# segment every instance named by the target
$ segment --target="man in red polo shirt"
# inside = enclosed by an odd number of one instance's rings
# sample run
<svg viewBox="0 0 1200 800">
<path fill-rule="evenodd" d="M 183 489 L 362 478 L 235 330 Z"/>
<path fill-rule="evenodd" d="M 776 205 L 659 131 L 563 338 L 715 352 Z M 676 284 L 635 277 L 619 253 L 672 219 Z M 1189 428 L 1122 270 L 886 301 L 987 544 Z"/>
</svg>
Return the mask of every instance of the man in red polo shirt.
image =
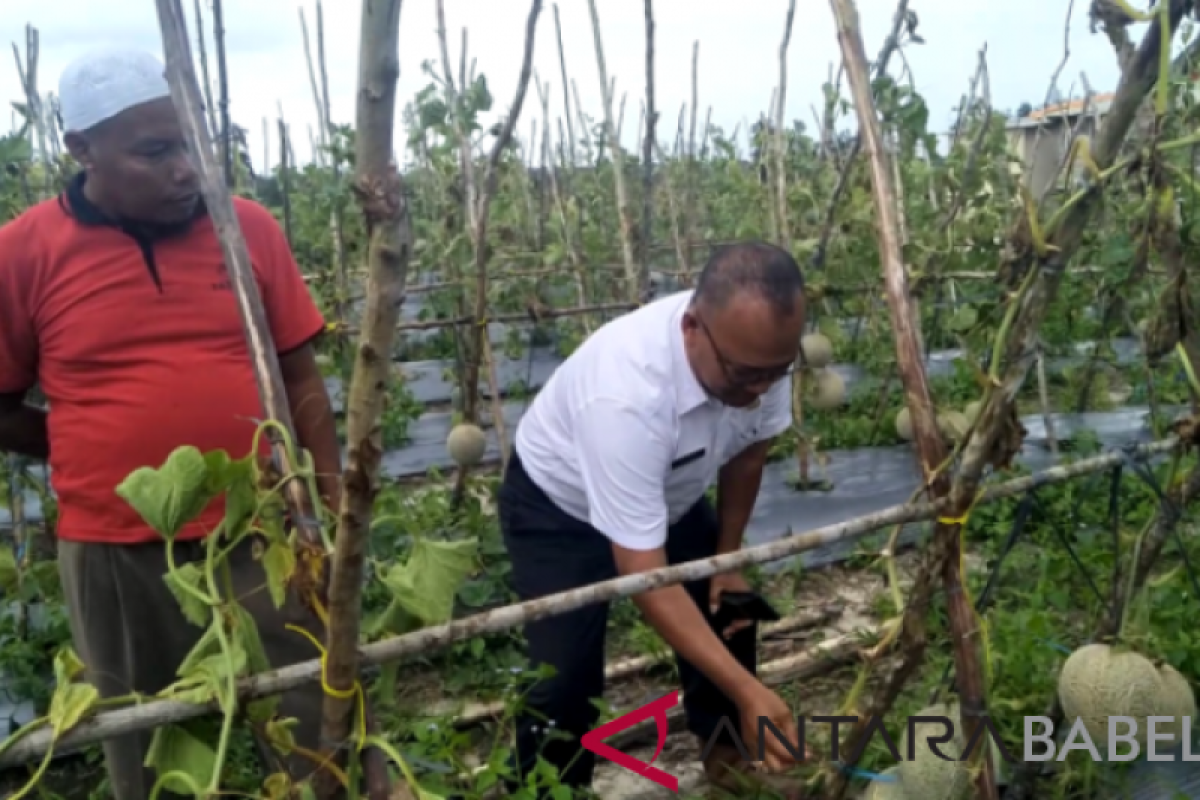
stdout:
<svg viewBox="0 0 1200 800">
<path fill-rule="evenodd" d="M 60 197 L 37 204 L 0 229 L 0 450 L 48 460 L 59 505 L 58 558 L 75 647 L 102 696 L 157 692 L 177 679 L 176 669 L 203 631 L 185 619 L 163 579 L 166 568 L 163 539 L 114 491 L 139 466 L 157 467 L 179 446 L 226 450 L 234 458 L 249 454 L 261 406 L 251 359 L 221 251 L 158 59 L 145 53 L 106 49 L 81 58 L 66 69 L 59 85 L 66 146 L 83 169 Z M 282 370 L 299 444 L 312 453 L 325 503 L 337 502 L 340 453 L 332 410 L 311 344 L 325 326 L 274 216 L 255 201 L 233 199 Z M 275 668 L 317 656 L 310 642 L 284 626 L 298 623 L 322 637 L 319 626 L 293 601 L 276 611 L 265 586 L 265 574 L 249 544 L 230 556 L 236 593 L 256 620 L 269 659 Z M 113 796 L 119 800 L 148 799 L 156 777 L 142 766 L 151 735 L 138 733 L 104 743 Z M 298 717 L 297 744 L 318 750 L 322 691 L 315 685 L 283 697 L 281 715 Z M 174 554 L 179 562 L 203 559 L 202 539 L 223 517 L 219 500 L 179 535 Z M 26 403 L 26 393 L 37 383 L 48 400 L 49 414 Z M 293 772 L 311 773 L 316 765 L 294 755 Z"/>
</svg>

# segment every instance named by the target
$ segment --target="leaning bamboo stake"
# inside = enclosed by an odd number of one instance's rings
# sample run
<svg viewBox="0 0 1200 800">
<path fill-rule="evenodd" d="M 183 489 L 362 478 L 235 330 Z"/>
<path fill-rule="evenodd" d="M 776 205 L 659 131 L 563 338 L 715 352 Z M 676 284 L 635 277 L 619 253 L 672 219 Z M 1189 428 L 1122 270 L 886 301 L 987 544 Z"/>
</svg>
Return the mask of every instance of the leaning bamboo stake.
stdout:
<svg viewBox="0 0 1200 800">
<path fill-rule="evenodd" d="M 232 129 L 229 109 L 230 105 L 229 86 L 225 42 L 225 31 L 223 17 L 223 0 L 212 0 L 214 48 L 216 53 L 218 82 L 219 127 L 221 163 L 227 188 L 232 188 L 234 184 Z M 197 33 L 202 36 L 202 32 Z"/>
<path fill-rule="evenodd" d="M 319 122 L 318 129 L 318 140 L 321 146 L 314 151 L 315 160 L 318 165 L 323 165 L 328 154 L 326 150 L 329 144 L 329 132 L 326 124 L 322 94 L 318 84 L 304 7 L 297 7 L 299 16 L 304 54 L 310 86 Z"/>
<path fill-rule="evenodd" d="M 363 0 L 361 15 L 356 125 L 356 146 L 354 192 L 362 210 L 367 238 L 367 289 L 363 325 L 347 398 L 347 463 L 343 479 L 329 590 L 326 682 L 332 689 L 324 700 L 322 738 L 329 747 L 343 742 L 350 736 L 357 697 L 350 691 L 357 686 L 364 563 L 373 505 L 380 488 L 380 467 L 383 453 L 381 421 L 391 366 L 391 355 L 414 240 L 402 178 L 393 157 L 397 83 L 399 76 L 399 29 L 402 0 Z M 341 787 L 324 777 L 318 783 L 323 797 L 334 797 Z M 344 762 L 344 755 L 330 754 L 336 763 Z"/>
<path fill-rule="evenodd" d="M 193 13 L 195 24 L 198 60 L 200 69 L 200 77 L 203 94 L 206 116 L 211 134 L 215 137 L 219 129 L 217 121 L 216 108 L 213 99 L 211 79 L 208 64 L 204 19 L 200 0 L 194 0 Z"/>
<path fill-rule="evenodd" d="M 641 303 L 649 299 L 645 295 L 648 288 L 648 270 L 639 269 L 633 250 L 633 226 L 624 169 L 624 152 L 620 144 L 618 127 L 614 119 L 612 90 L 609 81 L 603 48 L 599 17 L 595 0 L 588 0 L 593 32 L 593 37 L 604 110 L 606 135 L 613 163 L 613 171 L 623 259 L 626 269 L 626 297 L 630 302 Z"/>
<path fill-rule="evenodd" d="M 640 240 L 641 244 L 640 264 L 643 274 L 648 276 L 650 271 L 650 262 L 653 243 L 654 146 L 656 141 L 656 125 L 659 118 L 655 103 L 654 59 L 654 33 L 653 0 L 644 0 L 646 91 L 645 112 L 645 134 L 642 143 L 642 182 L 643 188 L 641 230 Z"/>
<path fill-rule="evenodd" d="M 949 501 L 900 504 L 854 519 L 798 533 L 790 532 L 780 539 L 727 554 L 609 580 L 363 645 L 360 649 L 362 667 L 400 661 L 411 656 L 427 656 L 458 641 L 508 630 L 534 621 L 564 614 L 579 608 L 748 567 L 781 560 L 837 543 L 846 543 L 891 526 L 930 520 L 948 509 Z M 216 709 L 215 704 L 195 704 L 173 699 L 147 699 L 129 707 L 105 711 L 81 722 L 76 728 L 58 733 L 40 725 L 30 725 L 5 741 L 0 750 L 0 770 L 41 758 L 51 748 L 58 754 L 73 752 L 101 740 L 203 716 Z M 1126 453 L 1109 453 L 993 485 L 979 494 L 976 505 L 986 504 L 1110 469 L 1126 460 Z M 322 660 L 317 659 L 251 676 L 238 681 L 238 699 L 244 701 L 279 694 L 322 679 Z M 1128 457 L 1143 459 L 1170 453 L 1180 448 L 1179 438 L 1173 437 L 1128 449 Z"/>
<path fill-rule="evenodd" d="M 888 152 L 871 92 L 870 70 L 864 50 L 857 11 L 852 0 L 831 0 L 843 59 L 860 127 L 858 137 L 867 152 L 875 210 L 876 230 L 896 346 L 898 369 L 912 421 L 915 442 L 931 497 L 939 500 L 949 494 L 952 485 L 943 466 L 948 453 L 937 427 L 902 254 L 897 201 Z M 986 719 L 985 689 L 979 653 L 975 612 L 962 585 L 965 577 L 961 573 L 961 522 L 937 520 L 932 541 L 923 557 L 918 583 L 927 586 L 938 572 L 942 572 L 954 653 L 956 681 L 965 736 L 973 738 L 980 723 Z M 925 641 L 924 618 L 926 596 L 916 593 L 902 620 L 903 632 L 919 653 Z M 984 747 L 975 781 L 978 800 L 999 800 L 992 754 Z M 849 751 L 857 753 L 870 719 L 887 713 L 887 707 L 873 709 L 855 724 L 849 738 Z M 845 778 L 839 769 L 831 793 L 835 799 L 845 790 Z"/>
<path fill-rule="evenodd" d="M 229 193 L 213 156 L 212 142 L 199 110 L 202 106 L 195 75 L 180 0 L 156 0 L 170 89 L 189 148 L 196 158 L 205 202 L 217 233 L 242 320 L 266 417 L 278 421 L 287 431 L 292 429 L 291 414 L 282 382 L 278 360 L 248 251 Z M 290 510 L 306 538 L 315 545 L 321 542 L 317 520 L 305 510 L 311 506 L 303 482 L 289 481 L 286 488 Z M 278 468 L 285 474 L 292 474 L 294 469 L 282 440 L 275 434 L 271 439 Z"/>
</svg>

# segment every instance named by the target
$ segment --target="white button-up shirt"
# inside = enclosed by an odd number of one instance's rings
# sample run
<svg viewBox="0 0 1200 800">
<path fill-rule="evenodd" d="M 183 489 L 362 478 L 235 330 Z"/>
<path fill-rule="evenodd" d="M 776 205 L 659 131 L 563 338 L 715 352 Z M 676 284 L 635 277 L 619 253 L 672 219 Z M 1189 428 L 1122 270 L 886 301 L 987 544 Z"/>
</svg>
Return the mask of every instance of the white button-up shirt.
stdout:
<svg viewBox="0 0 1200 800">
<path fill-rule="evenodd" d="M 685 356 L 681 320 L 693 293 L 689 290 L 664 297 L 598 328 L 553 374 L 518 424 L 514 445 L 529 476 L 564 512 L 594 527 L 618 545 L 639 551 L 663 547 L 669 526 L 683 516 L 716 480 L 721 466 L 752 444 L 777 436 L 791 426 L 791 378 L 780 379 L 751 409 L 730 408 L 709 397 L 697 380 Z"/>
</svg>

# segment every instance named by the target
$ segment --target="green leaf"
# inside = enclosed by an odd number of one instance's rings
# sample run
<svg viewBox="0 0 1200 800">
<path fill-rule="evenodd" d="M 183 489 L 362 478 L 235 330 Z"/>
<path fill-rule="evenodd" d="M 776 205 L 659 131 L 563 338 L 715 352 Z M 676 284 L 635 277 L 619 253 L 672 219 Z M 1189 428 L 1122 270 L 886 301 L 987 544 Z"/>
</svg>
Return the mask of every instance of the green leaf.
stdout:
<svg viewBox="0 0 1200 800">
<path fill-rule="evenodd" d="M 425 625 L 439 624 L 451 618 L 456 594 L 461 583 L 474 570 L 478 549 L 478 541 L 474 539 L 452 542 L 430 540 L 421 538 L 416 540 L 407 560 L 401 565 L 396 565 L 383 576 L 383 581 L 391 591 L 394 599 L 402 608 L 415 616 Z"/>
<path fill-rule="evenodd" d="M 53 739 L 57 740 L 77 725 L 97 703 L 100 699 L 98 690 L 89 683 L 69 683 L 60 685 L 52 695 L 48 717 L 53 733 Z"/>
<path fill-rule="evenodd" d="M 202 586 L 204 575 L 198 563 L 191 562 L 178 566 L 174 571 L 170 571 L 164 575 L 164 580 L 179 604 L 185 618 L 200 627 L 206 626 L 212 618 L 209 605 L 184 587 L 189 586 L 198 591 L 203 592 Z"/>
<path fill-rule="evenodd" d="M 977 324 L 978 318 L 978 314 L 975 308 L 971 306 L 963 306 L 958 308 L 947 323 L 948 328 L 956 332 L 964 332 L 969 330 Z"/>
<path fill-rule="evenodd" d="M 224 486 L 226 508 L 224 517 L 226 534 L 234 538 L 244 531 L 244 526 L 251 521 L 257 506 L 257 498 L 253 480 L 253 465 L 251 456 L 241 460 L 228 462 L 225 472 L 226 480 Z"/>
<path fill-rule="evenodd" d="M 245 650 L 236 642 L 232 642 L 228 653 L 219 650 L 199 660 L 177 681 L 166 689 L 163 693 L 183 702 L 203 704 L 216 700 L 232 702 L 233 698 L 226 698 L 229 680 L 240 676 L 246 667 L 247 657 Z"/>
<path fill-rule="evenodd" d="M 56 683 L 60 685 L 64 685 L 72 681 L 83 673 L 85 667 L 71 646 L 65 646 L 56 653 L 53 664 Z"/>
<path fill-rule="evenodd" d="M 220 644 L 219 629 L 223 622 L 219 617 L 212 619 L 211 623 L 204 633 L 199 639 L 177 669 L 177 677 L 184 677 L 193 672 L 200 663 L 205 659 L 220 652 Z"/>
<path fill-rule="evenodd" d="M 98 689 L 89 683 L 73 683 L 72 681 L 84 672 L 84 666 L 71 647 L 63 647 L 54 657 L 54 668 L 56 687 L 51 699 L 48 717 L 53 733 L 53 739 L 56 740 L 76 726 L 94 707 L 100 699 Z"/>
<path fill-rule="evenodd" d="M 9 596 L 16 594 L 20 585 L 19 572 L 15 556 L 10 546 L 0 546 L 0 591 Z"/>
<path fill-rule="evenodd" d="M 207 459 L 196 447 L 186 446 L 174 450 L 159 469 L 144 467 L 135 470 L 116 488 L 116 493 L 136 510 L 146 523 L 167 539 L 173 539 L 185 525 L 201 513 L 216 495 L 210 491 L 209 457 L 219 462 L 219 457 L 210 455 Z"/>
<path fill-rule="evenodd" d="M 262 556 L 262 564 L 266 574 L 268 586 L 272 599 L 277 609 L 282 608 L 286 599 L 287 582 L 296 567 L 296 557 L 294 551 L 288 542 L 274 541 L 269 544 Z"/>
<path fill-rule="evenodd" d="M 185 796 L 193 796 L 197 789 L 207 786 L 217 767 L 216 753 L 210 745 L 195 736 L 184 725 L 169 725 L 158 729 L 155 733 L 143 764 L 155 770 L 160 778 L 171 772 L 179 772 L 190 777 L 191 783 L 176 776 L 168 777 L 163 783 L 163 789 Z"/>
</svg>

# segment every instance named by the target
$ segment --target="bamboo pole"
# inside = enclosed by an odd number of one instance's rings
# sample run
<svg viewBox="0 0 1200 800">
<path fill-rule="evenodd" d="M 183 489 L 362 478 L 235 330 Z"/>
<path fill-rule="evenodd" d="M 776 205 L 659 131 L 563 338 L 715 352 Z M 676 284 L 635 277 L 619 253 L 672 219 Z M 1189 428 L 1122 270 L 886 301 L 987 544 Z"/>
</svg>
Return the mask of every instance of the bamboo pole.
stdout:
<svg viewBox="0 0 1200 800">
<path fill-rule="evenodd" d="M 638 267 L 633 250 L 633 226 L 624 169 L 625 165 L 624 152 L 620 142 L 618 126 L 614 119 L 613 106 L 613 89 L 609 82 L 603 47 L 596 0 L 588 0 L 593 32 L 593 38 L 605 117 L 605 129 L 613 165 L 614 182 L 623 260 L 626 268 L 626 297 L 629 302 L 643 303 L 648 299 L 645 295 L 648 288 L 648 273 Z"/>
<path fill-rule="evenodd" d="M 383 452 L 381 420 L 386 398 L 392 351 L 414 237 L 402 179 L 392 156 L 395 126 L 396 92 L 400 69 L 399 32 L 402 0 L 362 0 L 358 77 L 354 192 L 362 210 L 367 238 L 367 294 L 363 325 L 346 402 L 348 454 L 343 480 L 329 591 L 326 682 L 333 690 L 324 699 L 322 737 L 327 747 L 340 747 L 350 735 L 357 697 L 349 692 L 357 685 L 364 564 L 374 502 L 380 488 L 380 468 Z M 341 788 L 323 771 L 318 782 L 318 795 L 333 798 Z M 344 753 L 329 753 L 336 763 L 344 764 Z"/>
<path fill-rule="evenodd" d="M 644 0 L 645 54 L 646 85 L 645 116 L 645 131 L 642 143 L 642 179 L 643 195 L 642 202 L 640 267 L 644 275 L 649 276 L 653 239 L 654 149 L 656 141 L 656 128 L 658 117 L 655 101 L 654 55 L 655 51 L 654 35 L 655 25 L 653 14 L 653 0 Z"/>
<path fill-rule="evenodd" d="M 875 224 L 897 352 L 897 362 L 926 486 L 934 499 L 946 498 L 952 486 L 944 466 L 948 453 L 937 425 L 922 356 L 922 349 L 901 248 L 901 231 L 891 161 L 871 92 L 870 71 L 863 44 L 857 9 L 852 0 L 831 0 L 843 59 L 859 124 L 859 138 L 867 153 L 875 211 Z M 974 739 L 978 726 L 986 720 L 985 686 L 977 639 L 976 613 L 962 584 L 960 523 L 937 520 L 932 543 L 922 566 L 925 576 L 942 572 L 954 653 L 956 681 L 965 737 Z M 999 800 L 994 762 L 985 747 L 975 781 L 978 800 Z M 903 622 L 913 640 L 923 642 L 925 635 L 922 614 L 904 614 Z M 865 725 L 856 724 L 848 742 L 851 752 L 857 752 Z"/>
<path fill-rule="evenodd" d="M 900 504 L 858 518 L 786 536 L 767 544 L 743 548 L 737 552 L 621 577 L 505 607 L 361 646 L 360 667 L 396 662 L 415 655 L 425 657 L 456 642 L 509 629 L 591 605 L 744 568 L 780 560 L 837 543 L 850 542 L 891 526 L 927 521 L 946 511 L 947 500 Z M 25 728 L 0 751 L 0 770 L 41 758 L 52 747 L 57 754 L 72 752 L 105 739 L 203 716 L 216 709 L 215 704 L 196 704 L 168 698 L 147 700 L 128 707 L 105 711 L 81 722 L 75 729 L 58 734 L 48 728 Z M 984 489 L 976 504 L 986 504 L 1110 469 L 1125 462 L 1127 453 L 1109 453 L 1004 482 Z M 279 694 L 321 679 L 323 661 L 316 659 L 241 679 L 237 696 L 243 701 Z M 1174 452 L 1180 445 L 1179 438 L 1173 437 L 1128 449 L 1128 457 L 1148 458 Z"/>
</svg>

